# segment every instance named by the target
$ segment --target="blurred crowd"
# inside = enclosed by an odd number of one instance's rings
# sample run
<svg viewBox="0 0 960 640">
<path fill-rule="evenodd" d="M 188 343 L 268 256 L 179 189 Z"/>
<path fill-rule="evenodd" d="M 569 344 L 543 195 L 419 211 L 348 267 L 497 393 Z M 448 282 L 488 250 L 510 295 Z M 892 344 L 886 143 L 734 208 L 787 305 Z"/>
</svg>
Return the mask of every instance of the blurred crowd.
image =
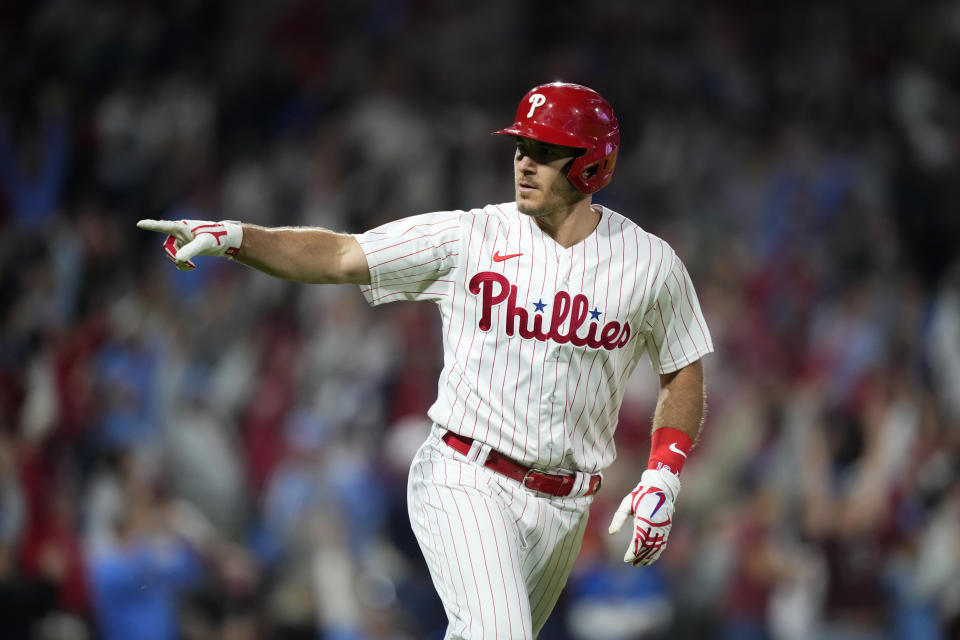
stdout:
<svg viewBox="0 0 960 640">
<path fill-rule="evenodd" d="M 48 0 L 0 2 L 0 618 L 3 638 L 399 640 L 442 637 L 445 619 L 406 519 L 406 466 L 423 437 L 441 363 L 437 314 L 429 304 L 399 303 L 371 311 L 355 288 L 284 283 L 227 261 L 202 259 L 196 272 L 178 272 L 163 258 L 157 237 L 136 230 L 137 218 L 237 219 L 269 225 L 317 225 L 354 233 L 405 215 L 512 200 L 511 145 L 488 134 L 507 123 L 528 87 L 556 79 L 586 83 L 610 99 L 621 119 L 623 141 L 614 181 L 595 198 L 672 243 L 692 273 L 718 352 L 706 358 L 710 415 L 686 472 L 669 549 L 655 566 L 636 570 L 619 562 L 625 540 L 606 536 L 608 517 L 645 466 L 657 378 L 641 364 L 621 413 L 618 462 L 607 472 L 574 573 L 542 638 L 580 640 L 647 638 L 875 640 L 960 638 L 960 52 L 960 2 L 593 2 L 389 0 L 173 1 Z"/>
</svg>

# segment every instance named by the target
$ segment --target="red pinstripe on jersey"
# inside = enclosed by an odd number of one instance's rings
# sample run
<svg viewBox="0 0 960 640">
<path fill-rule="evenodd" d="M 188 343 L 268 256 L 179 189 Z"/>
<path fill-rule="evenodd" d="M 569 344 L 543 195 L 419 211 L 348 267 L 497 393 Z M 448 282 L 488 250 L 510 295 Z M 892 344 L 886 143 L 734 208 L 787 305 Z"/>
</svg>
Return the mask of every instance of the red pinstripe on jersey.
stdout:
<svg viewBox="0 0 960 640">
<path fill-rule="evenodd" d="M 449 231 L 454 231 L 458 229 L 458 226 L 452 224 L 452 226 L 434 231 L 428 234 L 414 237 L 392 244 L 375 249 L 366 254 L 368 258 L 373 254 L 394 249 L 399 246 L 412 242 L 418 242 L 425 238 L 437 236 Z M 412 228 L 402 234 L 400 235 L 406 235 Z"/>
</svg>

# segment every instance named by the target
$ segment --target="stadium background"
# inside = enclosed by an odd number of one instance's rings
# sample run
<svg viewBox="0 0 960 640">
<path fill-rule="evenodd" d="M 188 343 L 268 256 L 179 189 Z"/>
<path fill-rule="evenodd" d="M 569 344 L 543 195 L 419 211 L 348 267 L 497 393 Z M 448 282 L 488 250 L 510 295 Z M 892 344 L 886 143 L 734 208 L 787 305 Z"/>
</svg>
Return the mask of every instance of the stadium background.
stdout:
<svg viewBox="0 0 960 640">
<path fill-rule="evenodd" d="M 653 638 L 948 638 L 960 635 L 960 8 L 957 2 L 548 2 L 411 0 L 234 2 L 50 1 L 0 3 L 0 615 L 7 638 L 166 637 L 177 628 L 184 638 L 439 639 L 444 619 L 405 517 L 405 465 L 422 435 L 440 364 L 436 315 L 430 305 L 396 304 L 371 312 L 355 288 L 290 285 L 222 260 L 202 259 L 198 271 L 181 274 L 162 257 L 157 236 L 136 231 L 137 218 L 224 218 L 359 231 L 395 217 L 512 199 L 509 143 L 488 134 L 511 119 L 518 99 L 533 84 L 558 79 L 589 84 L 608 98 L 621 116 L 623 143 L 614 181 L 596 198 L 672 243 L 692 272 L 718 351 L 706 359 L 710 407 L 702 442 L 688 465 L 669 551 L 653 568 L 636 571 L 619 563 L 623 540 L 606 540 L 607 517 L 644 465 L 656 380 L 640 370 L 621 414 L 618 463 L 607 475 L 571 582 L 542 637 L 554 639 Z M 152 548 L 165 564 L 140 585 L 129 578 L 139 557 L 129 548 Z"/>
</svg>

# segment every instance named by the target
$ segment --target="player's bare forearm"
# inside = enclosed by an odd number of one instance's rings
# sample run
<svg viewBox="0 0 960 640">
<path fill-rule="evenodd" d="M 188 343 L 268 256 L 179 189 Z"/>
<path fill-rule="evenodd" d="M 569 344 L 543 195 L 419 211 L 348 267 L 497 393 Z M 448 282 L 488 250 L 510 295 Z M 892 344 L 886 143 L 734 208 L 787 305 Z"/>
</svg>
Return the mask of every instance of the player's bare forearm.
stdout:
<svg viewBox="0 0 960 640">
<path fill-rule="evenodd" d="M 267 228 L 245 223 L 243 227 L 243 241 L 236 259 L 240 262 L 275 277 L 294 281 L 319 284 L 326 283 L 370 284 L 369 270 L 365 255 L 356 239 L 350 235 L 336 233 L 322 228 L 290 227 Z"/>
<path fill-rule="evenodd" d="M 653 420 L 653 429 L 669 427 L 683 431 L 696 443 L 704 417 L 705 401 L 705 390 L 702 365 L 700 359 L 674 372 L 660 376 L 660 390 Z"/>
</svg>

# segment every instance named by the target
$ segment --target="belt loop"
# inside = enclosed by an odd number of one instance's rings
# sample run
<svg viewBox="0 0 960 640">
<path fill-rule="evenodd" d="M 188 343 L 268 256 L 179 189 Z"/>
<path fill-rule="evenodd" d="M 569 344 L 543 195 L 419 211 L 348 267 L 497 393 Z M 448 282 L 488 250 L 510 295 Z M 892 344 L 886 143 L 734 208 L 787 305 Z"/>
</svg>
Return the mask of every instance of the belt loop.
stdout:
<svg viewBox="0 0 960 640">
<path fill-rule="evenodd" d="M 467 455 L 468 459 L 477 464 L 483 466 L 486 462 L 492 448 L 488 445 L 478 440 L 474 440 Z"/>
<path fill-rule="evenodd" d="M 568 495 L 572 497 L 580 496 L 589 491 L 591 474 L 588 474 L 578 470 L 575 474 L 574 482 L 570 492 Z"/>
</svg>

